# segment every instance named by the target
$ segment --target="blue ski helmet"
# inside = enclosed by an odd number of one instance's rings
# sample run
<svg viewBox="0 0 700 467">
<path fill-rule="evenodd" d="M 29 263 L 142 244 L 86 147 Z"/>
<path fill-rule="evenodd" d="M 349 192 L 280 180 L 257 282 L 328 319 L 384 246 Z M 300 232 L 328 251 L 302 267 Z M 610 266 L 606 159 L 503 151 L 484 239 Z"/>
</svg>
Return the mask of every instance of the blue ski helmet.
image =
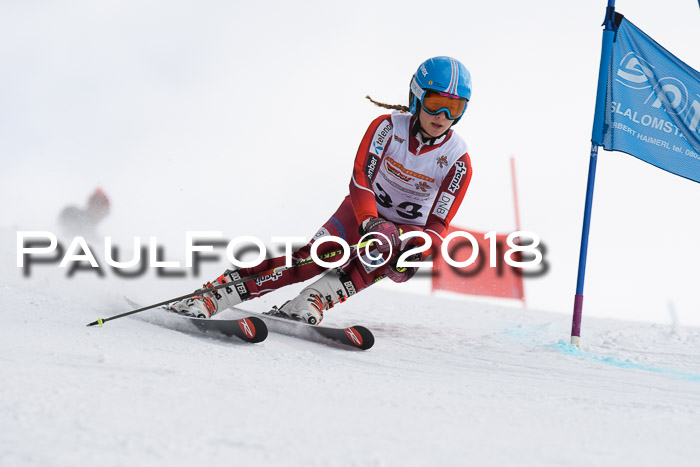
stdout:
<svg viewBox="0 0 700 467">
<path fill-rule="evenodd" d="M 467 99 L 467 105 L 471 95 L 471 76 L 466 67 L 456 59 L 445 56 L 439 56 L 427 60 L 421 64 L 411 80 L 409 96 L 409 112 L 415 115 L 427 89 Z M 464 113 L 455 119 L 453 124 L 457 123 Z"/>
</svg>

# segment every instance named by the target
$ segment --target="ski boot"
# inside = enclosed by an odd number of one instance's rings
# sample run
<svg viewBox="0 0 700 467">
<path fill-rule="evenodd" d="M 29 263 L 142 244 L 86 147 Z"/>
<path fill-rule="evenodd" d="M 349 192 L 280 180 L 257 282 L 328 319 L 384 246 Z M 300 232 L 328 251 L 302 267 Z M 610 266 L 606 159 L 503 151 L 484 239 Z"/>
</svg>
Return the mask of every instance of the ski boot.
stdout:
<svg viewBox="0 0 700 467">
<path fill-rule="evenodd" d="M 208 319 L 217 312 L 217 307 L 215 301 L 208 297 L 200 295 L 197 295 L 168 305 L 169 310 L 185 316 Z"/>
<path fill-rule="evenodd" d="M 227 287 L 191 297 L 174 303 L 169 305 L 168 309 L 174 312 L 187 316 L 202 318 L 210 318 L 219 311 L 232 307 L 239 304 L 250 296 L 244 284 L 238 284 L 237 286 Z M 240 280 L 240 276 L 238 272 L 228 270 L 216 280 L 216 284 L 223 284 L 233 281 Z M 205 288 L 213 288 L 214 286 L 210 281 L 202 286 Z"/>
<path fill-rule="evenodd" d="M 326 307 L 321 296 L 312 293 L 308 295 L 308 300 L 312 303 L 310 307 L 295 307 L 290 303 L 297 301 L 302 295 L 306 296 L 303 292 L 300 296 L 293 300 L 286 301 L 281 307 L 273 306 L 271 310 L 263 313 L 265 315 L 295 321 L 302 321 L 312 325 L 318 324 L 323 318 L 323 311 Z"/>
<path fill-rule="evenodd" d="M 279 308 L 275 307 L 265 314 L 296 320 L 301 320 L 311 325 L 318 325 L 323 319 L 324 311 L 333 307 L 335 303 L 343 303 L 347 297 L 356 293 L 356 288 L 349 276 L 339 267 L 328 272 L 313 284 L 303 289 L 297 297 L 285 303 Z"/>
</svg>

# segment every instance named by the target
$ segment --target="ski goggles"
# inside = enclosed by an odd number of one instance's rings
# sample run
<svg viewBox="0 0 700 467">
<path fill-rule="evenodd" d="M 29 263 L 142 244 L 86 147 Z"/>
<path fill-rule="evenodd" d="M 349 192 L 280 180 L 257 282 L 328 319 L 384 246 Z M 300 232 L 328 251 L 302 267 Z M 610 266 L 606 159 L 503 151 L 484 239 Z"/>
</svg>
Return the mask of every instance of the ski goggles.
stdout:
<svg viewBox="0 0 700 467">
<path fill-rule="evenodd" d="M 449 120 L 454 120 L 462 116 L 467 106 L 467 99 L 441 92 L 431 90 L 427 90 L 421 100 L 422 107 L 428 114 L 435 115 L 445 111 Z"/>
</svg>

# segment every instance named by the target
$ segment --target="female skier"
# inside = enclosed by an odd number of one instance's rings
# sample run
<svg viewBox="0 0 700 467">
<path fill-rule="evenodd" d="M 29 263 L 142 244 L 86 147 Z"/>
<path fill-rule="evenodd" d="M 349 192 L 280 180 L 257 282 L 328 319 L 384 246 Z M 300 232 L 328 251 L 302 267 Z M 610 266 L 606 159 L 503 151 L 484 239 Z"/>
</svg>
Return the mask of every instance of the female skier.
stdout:
<svg viewBox="0 0 700 467">
<path fill-rule="evenodd" d="M 225 271 L 215 282 L 222 285 L 233 281 L 231 286 L 176 302 L 170 306 L 171 310 L 190 316 L 209 318 L 219 311 L 293 283 L 304 281 L 325 272 L 321 278 L 302 290 L 300 294 L 272 312 L 293 319 L 301 319 L 310 324 L 320 323 L 326 310 L 354 295 L 385 276 L 396 282 L 405 282 L 415 274 L 416 267 L 401 268 L 395 263 L 401 253 L 423 243 L 415 238 L 401 244 L 400 232 L 419 230 L 428 234 L 436 251 L 467 190 L 472 174 L 466 143 L 450 128 L 462 118 L 471 96 L 471 77 L 465 66 L 454 58 L 441 56 L 429 59 L 420 65 L 410 82 L 409 107 L 373 103 L 397 111 L 376 118 L 366 131 L 356 155 L 348 194 L 337 210 L 321 228 L 310 242 L 292 255 L 293 261 L 304 261 L 304 265 L 275 271 L 286 264 L 284 256 L 266 260 L 256 267 Z M 375 268 L 366 260 L 362 262 L 355 251 L 344 265 L 329 270 L 310 261 L 311 247 L 316 240 L 329 235 L 341 238 L 354 246 L 367 233 L 386 235 L 386 240 L 376 246 L 379 253 L 393 253 L 389 262 Z M 338 246 L 327 241 L 318 250 L 319 257 Z M 240 279 L 253 275 L 258 277 L 244 282 Z"/>
</svg>

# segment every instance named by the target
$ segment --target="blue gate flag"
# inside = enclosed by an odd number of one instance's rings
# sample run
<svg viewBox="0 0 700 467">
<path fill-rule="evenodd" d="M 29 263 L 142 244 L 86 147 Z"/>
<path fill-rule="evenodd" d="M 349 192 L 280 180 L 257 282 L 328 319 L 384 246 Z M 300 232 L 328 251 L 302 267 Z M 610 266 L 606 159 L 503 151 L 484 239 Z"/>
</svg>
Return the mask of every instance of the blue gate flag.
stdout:
<svg viewBox="0 0 700 467">
<path fill-rule="evenodd" d="M 607 76 L 606 104 L 604 108 L 604 123 L 599 131 L 594 129 L 592 141 L 610 151 L 622 151 L 667 171 L 700 183 L 700 74 L 666 50 L 620 14 L 620 20 L 612 47 Z"/>
</svg>

